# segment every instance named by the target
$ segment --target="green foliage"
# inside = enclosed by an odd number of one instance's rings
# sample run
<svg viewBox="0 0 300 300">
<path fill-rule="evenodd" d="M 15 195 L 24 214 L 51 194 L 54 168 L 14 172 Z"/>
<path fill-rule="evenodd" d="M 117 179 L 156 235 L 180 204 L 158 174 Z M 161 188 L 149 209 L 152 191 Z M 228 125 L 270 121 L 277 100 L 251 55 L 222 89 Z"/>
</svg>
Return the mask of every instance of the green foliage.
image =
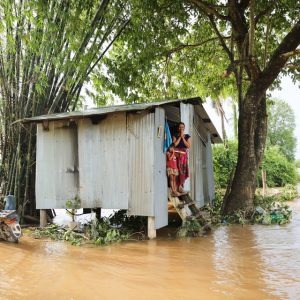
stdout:
<svg viewBox="0 0 300 300">
<path fill-rule="evenodd" d="M 236 96 L 237 92 L 233 76 L 223 76 L 225 71 L 231 64 L 227 54 L 222 47 L 205 10 L 198 7 L 194 1 L 166 0 L 129 0 L 127 3 L 131 21 L 124 34 L 117 41 L 104 61 L 105 65 L 98 68 L 93 74 L 92 78 L 96 92 L 93 96 L 96 102 L 102 104 L 107 102 L 111 103 L 115 97 L 127 102 L 137 102 L 143 99 L 148 101 L 162 99 L 179 98 L 199 95 L 205 98 L 210 97 L 216 99 L 222 95 Z M 260 66 L 264 66 L 266 62 L 280 41 L 293 25 L 292 20 L 297 20 L 299 8 L 296 0 L 290 0 L 289 4 L 280 2 L 280 6 L 272 3 L 267 11 L 265 1 L 256 1 L 255 15 L 260 15 L 255 31 L 255 48 L 256 58 Z M 218 29 L 228 47 L 233 51 L 233 56 L 237 59 L 239 58 L 238 47 L 232 46 L 237 44 L 235 40 L 229 37 L 233 35 L 231 23 L 217 18 L 216 22 Z M 228 5 L 223 1 L 213 1 L 213 10 L 227 16 L 228 12 Z M 249 16 L 247 7 L 243 25 L 249 28 Z M 295 78 L 299 76 L 295 70 L 288 69 L 284 72 L 294 73 Z M 267 28 L 272 29 L 272 34 L 268 34 Z M 247 81 L 243 86 L 247 88 Z M 212 10 L 208 13 L 213 16 Z M 239 6 L 238 10 L 243 11 Z"/>
<path fill-rule="evenodd" d="M 83 232 L 79 232 L 75 230 L 66 228 L 66 227 L 53 224 L 47 226 L 43 228 L 36 228 L 32 235 L 36 238 L 40 238 L 47 237 L 56 240 L 64 240 L 69 242 L 73 245 L 91 244 L 98 245 L 106 245 L 112 243 L 120 242 L 129 239 L 132 235 L 137 239 L 145 239 L 145 219 L 141 217 L 131 216 L 127 216 L 125 210 L 121 210 L 107 218 L 102 218 L 99 220 L 95 219 L 85 226 Z M 69 207 L 72 208 L 78 207 L 78 201 L 69 201 Z"/>
<path fill-rule="evenodd" d="M 119 210 L 109 217 L 109 219 L 111 224 L 117 227 L 121 227 L 125 230 L 132 232 L 146 232 L 147 224 L 147 217 L 139 216 L 128 216 L 127 211 L 125 210 Z"/>
<path fill-rule="evenodd" d="M 67 200 L 66 203 L 66 208 L 70 209 L 75 210 L 79 209 L 81 206 L 81 200 L 79 196 L 77 194 L 73 200 Z"/>
<path fill-rule="evenodd" d="M 67 200 L 65 205 L 67 209 L 68 215 L 69 213 L 72 217 L 72 220 L 75 221 L 75 217 L 77 210 L 81 208 L 81 200 L 79 196 L 77 194 L 73 200 Z"/>
<path fill-rule="evenodd" d="M 298 193 L 297 186 L 290 184 L 288 184 L 284 186 L 279 196 L 279 199 L 282 201 L 289 201 L 294 200 L 297 196 L 298 198 Z"/>
<path fill-rule="evenodd" d="M 240 225 L 249 224 L 259 224 L 266 225 L 277 224 L 282 225 L 290 222 L 292 216 L 292 212 L 286 204 L 278 202 L 272 202 L 268 209 L 265 209 L 260 206 L 257 206 L 250 216 L 246 211 L 238 210 L 233 214 L 229 216 L 224 219 L 226 223 L 237 224 L 242 224 Z M 269 200 L 266 201 L 269 202 Z"/>
<path fill-rule="evenodd" d="M 298 177 L 294 164 L 288 161 L 284 154 L 280 150 L 278 146 L 269 146 L 265 151 L 265 153 L 261 168 L 266 171 L 267 175 L 267 184 L 269 187 L 282 186 L 289 184 L 295 185 L 297 183 Z M 237 141 L 228 141 L 227 145 L 215 145 L 213 148 L 213 157 L 214 169 L 215 183 L 217 188 L 226 188 L 232 171 L 235 168 L 237 160 Z M 257 175 L 257 179 L 260 186 L 262 185 L 261 178 L 261 171 L 259 171 Z"/>
<path fill-rule="evenodd" d="M 268 107 L 268 123 L 267 146 L 278 146 L 281 152 L 286 156 L 289 161 L 293 161 L 295 153 L 296 147 L 296 139 L 294 136 L 294 132 L 296 125 L 295 120 L 295 116 L 293 110 L 289 105 L 289 104 L 282 100 L 270 100 Z"/>
<path fill-rule="evenodd" d="M 114 45 L 105 61 L 105 68 L 99 68 L 92 76 L 94 88 L 97 92 L 94 96 L 96 103 L 103 103 L 103 99 L 110 104 L 116 96 L 126 102 L 138 102 L 142 99 L 149 101 L 193 96 L 199 95 L 205 98 L 209 96 L 215 99 L 221 94 L 232 94 L 234 83 L 232 78 L 220 77 L 227 66 L 226 54 L 222 52 L 221 47 L 208 21 L 195 9 L 190 9 L 189 5 L 181 1 L 155 1 L 149 0 L 143 1 L 132 0 L 128 1 L 130 7 L 131 21 L 125 33 Z"/>
<path fill-rule="evenodd" d="M 296 168 L 300 168 L 300 160 L 299 159 L 295 161 L 295 164 Z"/>
<path fill-rule="evenodd" d="M 107 51 L 109 47 L 126 26 L 128 19 L 128 15 L 125 1 L 109 0 L 98 1 L 94 0 L 81 1 L 75 0 L 62 1 L 52 0 L 40 0 L 12 1 L 4 0 L 0 2 L 0 58 L 1 62 L 0 75 L 0 136 L 1 142 L 0 147 L 1 159 L 0 174 L 1 190 L 4 195 L 12 191 L 17 198 L 18 206 L 24 205 L 27 214 L 35 210 L 35 201 L 27 202 L 31 198 L 30 193 L 33 180 L 32 166 L 35 162 L 35 126 L 24 126 L 19 123 L 9 126 L 17 120 L 44 114 L 62 112 L 75 109 L 80 105 L 82 88 L 89 78 L 92 71 L 99 63 Z"/>
<path fill-rule="evenodd" d="M 68 230 L 65 228 L 61 226 L 55 224 L 51 224 L 47 226 L 42 228 L 36 228 L 34 232 L 33 233 L 33 237 L 37 239 L 43 238 L 45 237 L 50 238 L 57 241 L 60 240 L 64 240 L 69 242 L 73 245 L 77 245 L 76 246 L 80 245 L 86 240 L 83 234 L 74 231 Z"/>
<path fill-rule="evenodd" d="M 204 230 L 202 225 L 195 219 L 188 219 L 190 220 L 186 220 L 178 230 L 177 232 L 177 236 L 180 237 L 194 237 L 201 236 L 204 234 Z"/>
<path fill-rule="evenodd" d="M 292 217 L 292 213 L 285 201 L 294 199 L 298 196 L 296 186 L 288 185 L 280 191 L 281 193 L 269 196 L 263 196 L 259 194 L 255 196 L 254 201 L 254 211 L 237 210 L 232 214 L 228 216 L 221 216 L 221 207 L 223 200 L 225 190 L 216 190 L 216 200 L 213 206 L 207 205 L 201 209 L 209 213 L 210 217 L 211 223 L 215 225 L 242 224 L 240 225 L 249 224 L 261 224 L 266 225 L 277 224 L 281 225 L 290 222 Z"/>
<path fill-rule="evenodd" d="M 289 207 L 285 202 L 286 199 L 281 195 L 267 196 L 268 197 L 259 196 L 257 195 L 254 200 L 255 207 L 256 207 L 254 212 L 251 217 L 251 223 L 265 224 L 263 225 L 277 224 L 281 225 L 290 222 L 292 216 L 292 212 Z M 291 189 L 291 187 L 288 188 Z"/>
<path fill-rule="evenodd" d="M 284 185 L 289 184 L 296 185 L 298 177 L 294 164 L 288 161 L 286 157 L 283 155 L 278 146 L 271 146 L 266 149 L 264 158 L 262 164 L 261 168 L 266 171 L 267 177 L 267 184 L 269 187 L 280 186 L 286 186 Z M 261 184 L 261 172 L 258 172 L 258 179 Z"/>
<path fill-rule="evenodd" d="M 225 144 L 215 145 L 213 148 L 213 161 L 214 169 L 215 183 L 217 188 L 226 188 L 231 174 L 235 167 L 237 162 L 237 154 L 238 146 L 237 141 L 231 140 Z"/>
<path fill-rule="evenodd" d="M 215 192 L 215 198 L 212 206 L 208 204 L 201 208 L 201 211 L 204 212 L 208 214 L 207 219 L 208 219 L 210 224 L 214 225 L 218 225 L 221 224 L 222 220 L 221 211 L 223 201 L 225 190 L 223 189 L 217 188 Z"/>
<path fill-rule="evenodd" d="M 129 237 L 129 233 L 124 232 L 124 230 L 120 230 L 119 228 L 114 228 L 111 224 L 108 219 L 101 219 L 100 223 L 97 219 L 93 220 L 87 230 L 87 234 L 90 240 L 96 245 L 104 245 L 117 242 L 124 240 L 127 240 Z"/>
</svg>

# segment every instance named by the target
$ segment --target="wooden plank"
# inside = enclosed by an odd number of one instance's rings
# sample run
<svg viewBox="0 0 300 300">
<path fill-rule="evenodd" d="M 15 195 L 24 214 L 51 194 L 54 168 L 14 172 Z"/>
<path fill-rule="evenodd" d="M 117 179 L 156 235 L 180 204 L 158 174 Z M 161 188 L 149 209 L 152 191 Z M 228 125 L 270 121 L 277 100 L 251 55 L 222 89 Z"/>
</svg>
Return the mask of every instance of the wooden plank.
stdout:
<svg viewBox="0 0 300 300">
<path fill-rule="evenodd" d="M 187 211 L 184 207 L 182 208 L 180 208 L 182 203 L 178 197 L 173 197 L 169 192 L 169 200 L 173 205 L 179 215 L 184 222 L 189 215 Z"/>
<path fill-rule="evenodd" d="M 193 203 L 194 203 L 194 202 L 191 197 L 187 194 L 185 194 L 181 196 L 178 198 L 182 201 L 183 201 L 188 204 Z M 195 205 L 193 205 L 188 207 L 190 210 L 193 216 L 194 215 L 196 214 L 199 213 L 199 210 L 197 206 Z"/>
</svg>

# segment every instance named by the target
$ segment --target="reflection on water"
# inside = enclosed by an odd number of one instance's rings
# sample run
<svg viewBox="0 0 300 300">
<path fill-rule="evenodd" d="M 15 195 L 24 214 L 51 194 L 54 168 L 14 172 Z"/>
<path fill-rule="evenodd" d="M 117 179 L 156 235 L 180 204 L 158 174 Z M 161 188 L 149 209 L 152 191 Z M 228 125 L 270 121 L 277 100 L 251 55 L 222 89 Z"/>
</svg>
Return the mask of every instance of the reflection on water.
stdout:
<svg viewBox="0 0 300 300">
<path fill-rule="evenodd" d="M 299 200 L 291 204 L 294 210 L 292 223 L 282 226 L 263 227 L 255 226 L 251 229 L 255 235 L 255 240 L 260 253 L 262 264 L 261 272 L 263 273 L 263 277 L 266 284 L 272 291 L 272 294 L 277 296 L 281 299 L 300 299 L 300 202 Z"/>
<path fill-rule="evenodd" d="M 292 223 L 285 226 L 232 226 L 220 227 L 207 237 L 177 240 L 162 238 L 155 241 L 130 242 L 104 247 L 79 247 L 71 246 L 66 243 L 31 239 L 25 236 L 18 245 L 0 242 L 1 261 L 0 268 L 0 299 L 156 299 L 286 299 L 300 299 L 300 201 L 293 203 L 295 212 Z"/>
</svg>

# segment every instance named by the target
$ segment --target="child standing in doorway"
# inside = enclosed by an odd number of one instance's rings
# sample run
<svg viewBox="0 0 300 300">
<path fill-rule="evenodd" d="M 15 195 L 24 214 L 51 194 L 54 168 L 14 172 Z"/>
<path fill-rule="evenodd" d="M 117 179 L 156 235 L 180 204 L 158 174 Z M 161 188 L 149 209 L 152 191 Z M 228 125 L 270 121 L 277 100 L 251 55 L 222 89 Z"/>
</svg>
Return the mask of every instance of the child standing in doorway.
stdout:
<svg viewBox="0 0 300 300">
<path fill-rule="evenodd" d="M 177 191 L 177 185 L 176 183 L 177 177 L 179 174 L 177 164 L 177 160 L 174 143 L 170 145 L 167 152 L 166 151 L 167 161 L 167 173 L 169 180 L 172 193 L 172 196 L 179 196 L 179 194 Z"/>
</svg>

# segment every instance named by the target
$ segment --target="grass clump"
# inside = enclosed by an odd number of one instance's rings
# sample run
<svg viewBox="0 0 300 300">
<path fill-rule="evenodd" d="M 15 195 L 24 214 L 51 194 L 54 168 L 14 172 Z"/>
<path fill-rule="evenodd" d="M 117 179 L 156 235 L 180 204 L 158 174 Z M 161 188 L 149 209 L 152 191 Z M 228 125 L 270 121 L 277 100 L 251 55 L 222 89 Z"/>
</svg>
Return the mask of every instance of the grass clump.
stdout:
<svg viewBox="0 0 300 300">
<path fill-rule="evenodd" d="M 144 239 L 145 237 L 144 231 L 145 227 L 143 218 L 139 217 L 127 216 L 126 211 L 122 210 L 115 213 L 108 218 L 102 218 L 99 220 L 95 219 L 83 227 L 80 231 L 76 230 L 72 230 L 65 226 L 60 226 L 55 224 L 51 224 L 43 228 L 36 228 L 32 234 L 34 238 L 49 238 L 53 240 L 62 240 L 70 242 L 73 245 L 91 244 L 98 245 L 106 245 L 123 241 L 128 240 L 131 238 L 140 239 Z"/>
</svg>

